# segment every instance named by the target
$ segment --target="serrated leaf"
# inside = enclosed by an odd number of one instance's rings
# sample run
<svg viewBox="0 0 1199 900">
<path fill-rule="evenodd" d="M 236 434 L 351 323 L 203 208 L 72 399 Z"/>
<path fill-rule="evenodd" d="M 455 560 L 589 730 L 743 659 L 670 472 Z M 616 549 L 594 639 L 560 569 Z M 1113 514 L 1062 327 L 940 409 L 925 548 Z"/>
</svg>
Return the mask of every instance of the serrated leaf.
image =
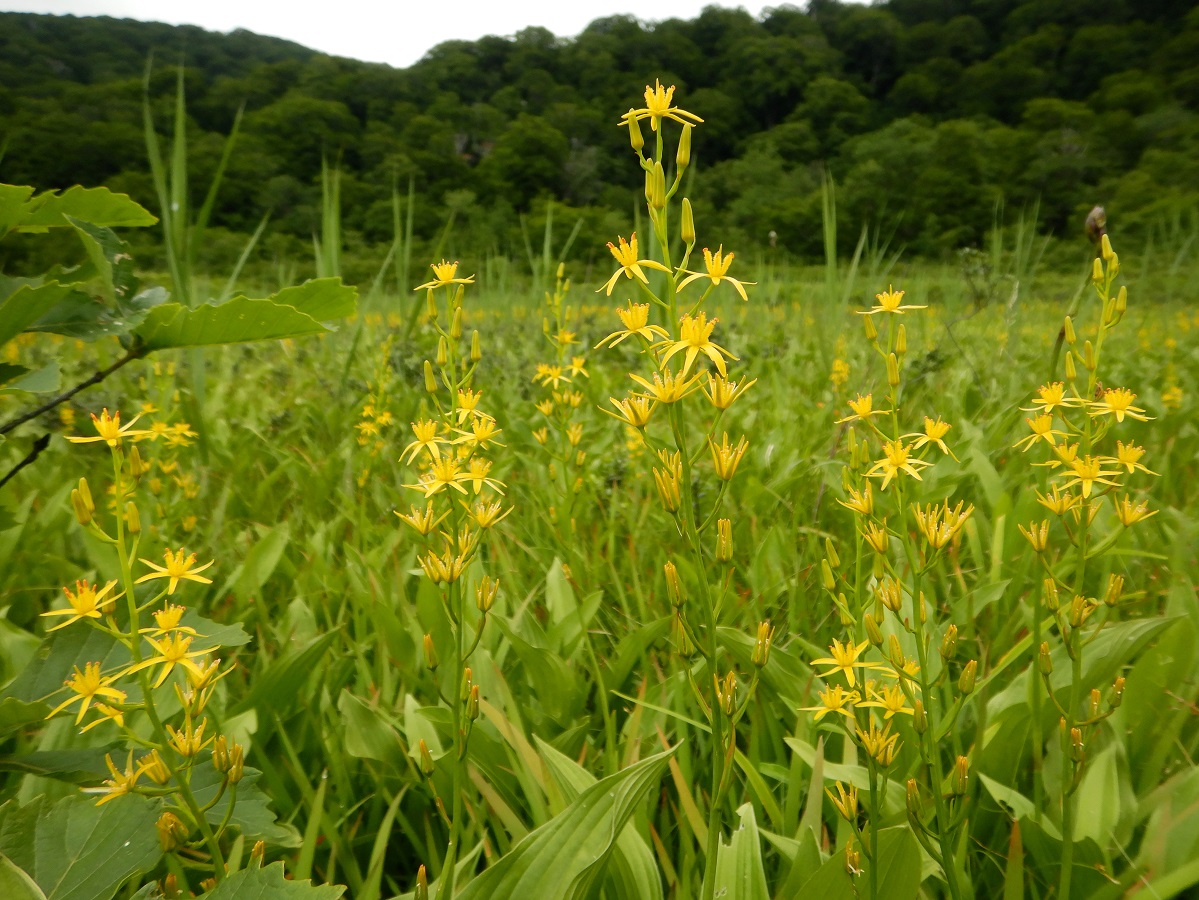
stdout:
<svg viewBox="0 0 1199 900">
<path fill-rule="evenodd" d="M 232 791 L 226 791 L 211 809 L 207 810 L 206 817 L 212 825 L 219 826 L 227 814 L 231 802 L 234 806 L 229 822 L 237 827 L 249 841 L 263 840 L 272 845 L 289 848 L 300 847 L 301 839 L 299 833 L 294 827 L 278 822 L 267 795 L 256 785 L 262 772 L 251 767 L 245 767 L 243 777 L 237 786 L 235 803 Z M 210 764 L 211 755 L 192 769 L 191 786 L 198 802 L 203 808 L 217 796 L 222 778 Z"/>
<path fill-rule="evenodd" d="M 263 868 L 247 868 L 229 876 L 211 891 L 200 896 L 206 900 L 336 900 L 344 894 L 345 887 L 332 885 L 314 886 L 308 881 L 302 882 L 287 880 L 282 862 L 277 862 Z"/>
<path fill-rule="evenodd" d="M 727 845 L 722 838 L 718 851 L 715 875 L 714 896 L 735 900 L 770 900 L 761 854 L 760 837 L 752 804 L 746 803 L 737 810 L 740 823 L 731 835 Z"/>
<path fill-rule="evenodd" d="M 0 344 L 6 343 L 32 325 L 75 290 L 74 286 L 51 282 L 38 286 L 22 285 L 0 303 Z"/>
<path fill-rule="evenodd" d="M 661 878 L 653 852 L 644 837 L 629 823 L 621 831 L 606 868 L 605 891 L 608 896 L 631 900 L 660 900 L 663 896 Z M 537 747 L 554 782 L 568 802 L 574 801 L 581 792 L 596 783 L 597 779 L 584 768 L 538 737 L 534 736 Z"/>
<path fill-rule="evenodd" d="M 111 227 L 143 227 L 156 224 L 157 218 L 125 194 L 116 193 L 104 187 L 90 188 L 74 186 L 61 193 L 50 191 L 39 194 L 22 205 L 16 225 L 19 231 L 41 231 L 54 227 L 67 227 L 67 215 L 98 226 Z M 25 187 L 16 190 L 32 190 Z"/>
<path fill-rule="evenodd" d="M 291 306 L 278 304 L 270 300 L 239 297 L 218 305 L 207 304 L 189 308 L 177 303 L 168 303 L 155 307 L 135 330 L 148 351 L 176 348 L 229 344 L 305 336 L 330 331 L 311 316 Z"/>
<path fill-rule="evenodd" d="M 459 900 L 522 900 L 534 897 L 554 898 L 558 900 L 582 900 L 597 881 L 623 827 L 638 805 L 644 801 L 659 783 L 668 761 L 674 752 L 673 748 L 642 761 L 587 788 L 561 813 L 529 834 L 469 885 L 459 896 Z"/>
<path fill-rule="evenodd" d="M 290 306 L 320 322 L 327 322 L 343 319 L 355 313 L 357 305 L 357 288 L 343 284 L 340 278 L 320 278 L 307 281 L 301 284 L 282 289 L 268 298 L 272 302 L 282 305 Z"/>
<path fill-rule="evenodd" d="M 161 855 L 154 824 L 160 810 L 160 802 L 133 795 L 120 796 L 98 807 L 93 800 L 74 794 L 51 805 L 43 796 L 20 808 L 13 800 L 0 807 L 0 852 L 31 876 L 49 900 L 109 900 L 127 879 L 156 865 Z"/>
</svg>

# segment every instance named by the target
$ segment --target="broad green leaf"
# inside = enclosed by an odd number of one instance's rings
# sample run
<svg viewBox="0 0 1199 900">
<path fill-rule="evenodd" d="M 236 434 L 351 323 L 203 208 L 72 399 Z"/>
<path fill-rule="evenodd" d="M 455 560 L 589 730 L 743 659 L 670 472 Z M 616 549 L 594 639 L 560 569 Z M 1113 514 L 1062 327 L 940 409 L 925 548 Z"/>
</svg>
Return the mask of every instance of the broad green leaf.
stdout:
<svg viewBox="0 0 1199 900">
<path fill-rule="evenodd" d="M 178 303 L 168 303 L 155 307 L 135 331 L 149 351 L 186 347 L 228 344 L 305 336 L 330 331 L 317 320 L 293 307 L 275 303 L 269 300 L 239 297 L 219 305 L 204 304 L 190 309 Z"/>
<path fill-rule="evenodd" d="M 308 881 L 293 881 L 286 878 L 283 862 L 277 862 L 263 868 L 253 867 L 244 869 L 229 876 L 211 891 L 202 895 L 203 900 L 337 900 L 345 891 L 345 887 L 329 885 L 315 886 Z"/>
<path fill-rule="evenodd" d="M 60 194 L 52 191 L 39 194 L 23 205 L 17 225 L 20 231 L 41 231 L 53 227 L 67 227 L 69 216 L 100 227 L 141 227 L 153 225 L 158 219 L 126 195 L 113 192 L 106 188 L 85 188 L 75 185 Z"/>
<path fill-rule="evenodd" d="M 338 698 L 337 707 L 344 725 L 344 745 L 346 753 L 353 757 L 364 759 L 372 759 L 386 763 L 395 768 L 401 768 L 403 751 L 399 735 L 396 730 L 384 717 L 377 707 L 343 689 Z"/>
<path fill-rule="evenodd" d="M 459 900 L 526 900 L 533 897 L 560 900 L 583 900 L 601 875 L 622 828 L 634 811 L 650 794 L 660 782 L 668 760 L 675 753 L 672 749 L 646 759 L 587 788 L 561 813 L 529 834 L 459 894 Z"/>
<path fill-rule="evenodd" d="M 626 900 L 659 900 L 664 896 L 658 866 L 650 846 L 632 824 L 626 824 L 620 833 L 607 866 L 604 881 L 606 896 Z M 534 739 L 551 776 L 567 802 L 573 802 L 581 792 L 596 783 L 597 779 L 585 769 L 535 735 Z"/>
<path fill-rule="evenodd" d="M 1108 847 L 1115 843 L 1114 832 L 1120 819 L 1121 805 L 1121 790 L 1115 746 L 1109 745 L 1088 761 L 1077 795 L 1077 840 L 1091 838 L 1101 847 Z"/>
<path fill-rule="evenodd" d="M 111 229 L 86 222 L 73 217 L 67 218 L 83 244 L 89 260 L 98 275 L 100 293 L 108 303 L 115 306 L 119 298 L 131 296 L 136 289 L 137 282 L 133 272 L 133 258 L 128 252 L 128 247 Z"/>
<path fill-rule="evenodd" d="M 161 288 L 149 288 L 114 308 L 107 306 L 91 296 L 76 289 L 28 327 L 28 331 L 54 333 L 91 342 L 101 337 L 127 334 L 143 321 L 151 308 L 165 302 L 166 292 Z"/>
<path fill-rule="evenodd" d="M 121 796 L 99 807 L 92 799 L 76 794 L 50 804 L 43 796 L 20 808 L 13 800 L 0 807 L 0 852 L 31 876 L 49 900 L 108 900 L 130 876 L 149 871 L 162 856 L 154 825 L 161 808 L 160 802 L 133 795 Z"/>
<path fill-rule="evenodd" d="M 46 900 L 46 895 L 29 875 L 4 856 L 0 854 L 0 896 L 8 900 Z"/>
<path fill-rule="evenodd" d="M 40 286 L 22 285 L 0 303 L 0 344 L 4 344 L 25 330 L 75 290 L 74 286 L 50 282 Z"/>
<path fill-rule="evenodd" d="M 5 385 L 14 380 L 23 376 L 31 371 L 28 367 L 7 363 L 0 363 L 0 387 Z"/>
<path fill-rule="evenodd" d="M 26 374 L 21 375 L 4 384 L 0 390 L 6 391 L 20 391 L 30 393 L 48 393 L 58 391 L 61 386 L 61 373 L 57 362 L 52 362 L 45 366 L 33 371 L 26 370 Z"/>
<path fill-rule="evenodd" d="M 33 193 L 33 187 L 0 184 L 0 237 L 14 228 L 21 219 L 25 205 Z"/>
<path fill-rule="evenodd" d="M 275 303 L 292 307 L 320 322 L 326 322 L 343 319 L 355 313 L 357 306 L 357 288 L 343 284 L 339 277 L 309 280 L 299 285 L 288 287 L 272 295 L 268 299 Z"/>
<path fill-rule="evenodd" d="M 715 877 L 714 896 L 735 900 L 769 900 L 770 896 L 763 867 L 759 834 L 752 804 L 746 803 L 736 811 L 740 821 L 727 843 L 722 839 L 718 850 Z"/>
<path fill-rule="evenodd" d="M 987 791 L 994 799 L 1008 809 L 1015 819 L 1034 816 L 1035 808 L 1034 803 L 1018 791 L 1000 783 L 983 773 L 979 773 L 980 780 Z"/>
<path fill-rule="evenodd" d="M 442 708 L 435 707 L 427 709 L 421 707 L 415 697 L 407 693 L 404 702 L 404 732 L 409 746 L 408 751 L 412 759 L 419 762 L 419 744 L 423 739 L 434 760 L 439 759 L 443 753 L 441 741 L 433 718 L 429 715 Z"/>
<path fill-rule="evenodd" d="M 289 824 L 280 823 L 271 808 L 269 798 L 258 785 L 261 771 L 245 766 L 243 779 L 238 783 L 235 798 L 232 791 L 227 790 L 206 813 L 206 818 L 215 827 L 223 821 L 233 802 L 233 810 L 229 822 L 240 830 L 248 841 L 263 840 L 275 846 L 293 848 L 300 846 L 301 840 L 298 830 Z M 191 786 L 198 802 L 204 808 L 217 797 L 222 778 L 211 764 L 210 754 L 192 769 Z"/>
<path fill-rule="evenodd" d="M 878 838 L 878 884 L 885 887 L 884 896 L 889 900 L 917 900 L 921 878 L 922 856 L 916 837 L 907 826 L 881 829 Z M 802 887 L 796 896 L 824 900 L 856 900 L 858 892 L 846 871 L 844 849 L 838 849 Z M 865 885 L 870 876 L 868 871 L 859 876 L 859 881 Z M 869 861 L 863 852 L 862 863 L 868 867 Z"/>
</svg>

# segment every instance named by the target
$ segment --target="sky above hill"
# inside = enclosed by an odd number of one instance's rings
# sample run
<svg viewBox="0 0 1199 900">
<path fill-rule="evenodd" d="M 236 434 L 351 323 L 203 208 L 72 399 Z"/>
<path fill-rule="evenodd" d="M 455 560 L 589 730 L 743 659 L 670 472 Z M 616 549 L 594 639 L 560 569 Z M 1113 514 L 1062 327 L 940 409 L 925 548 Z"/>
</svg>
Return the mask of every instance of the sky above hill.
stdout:
<svg viewBox="0 0 1199 900">
<path fill-rule="evenodd" d="M 652 5 L 629 0 L 591 0 L 582 4 L 557 0 L 341 0 L 319 3 L 272 0 L 25 0 L 0 0 L 0 10 L 90 16 L 102 15 L 173 24 L 189 24 L 224 33 L 239 28 L 283 38 L 332 54 L 401 67 L 411 65 L 436 45 L 447 40 L 473 40 L 489 34 L 510 35 L 526 27 L 541 26 L 560 36 L 575 36 L 593 19 L 616 14 L 632 14 L 642 19 L 692 18 L 713 0 L 657 0 Z M 742 6 L 757 16 L 764 7 L 784 4 L 751 2 L 724 2 L 717 5 Z"/>
</svg>

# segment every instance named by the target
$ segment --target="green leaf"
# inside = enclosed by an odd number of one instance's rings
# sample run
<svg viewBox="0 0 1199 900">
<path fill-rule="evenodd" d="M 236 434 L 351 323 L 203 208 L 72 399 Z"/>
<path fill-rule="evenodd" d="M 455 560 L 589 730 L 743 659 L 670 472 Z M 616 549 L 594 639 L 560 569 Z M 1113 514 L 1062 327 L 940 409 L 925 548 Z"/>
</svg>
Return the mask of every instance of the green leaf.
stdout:
<svg viewBox="0 0 1199 900">
<path fill-rule="evenodd" d="M 14 228 L 20 220 L 26 203 L 32 195 L 34 188 L 27 186 L 19 186 L 4 184 L 0 184 L 0 236 Z"/>
<path fill-rule="evenodd" d="M 287 880 L 283 862 L 277 862 L 263 868 L 252 867 L 244 869 L 229 876 L 211 891 L 202 895 L 203 900 L 336 900 L 344 894 L 345 887 L 330 885 L 314 886 L 308 881 L 299 882 Z"/>
<path fill-rule="evenodd" d="M 561 813 L 529 834 L 469 885 L 459 896 L 459 900 L 523 900 L 534 897 L 561 900 L 583 900 L 601 874 L 623 827 L 638 805 L 646 799 L 659 783 L 668 761 L 674 752 L 673 748 L 642 761 L 587 788 Z"/>
<path fill-rule="evenodd" d="M 100 227 L 143 227 L 155 224 L 158 219 L 126 195 L 113 192 L 106 188 L 86 188 L 74 186 L 59 194 L 51 190 L 38 195 L 24 204 L 20 211 L 16 226 L 19 231 L 42 231 L 54 227 L 67 227 L 69 216 Z M 18 192 L 31 189 L 17 188 Z"/>
<path fill-rule="evenodd" d="M 620 833 L 607 866 L 604 881 L 606 895 L 624 900 L 660 900 L 663 896 L 661 877 L 653 852 L 644 837 L 630 824 L 626 824 Z M 540 738 L 534 735 L 537 747 L 545 762 L 548 771 L 567 802 L 573 802 L 581 792 L 596 783 L 597 779 L 584 768 Z"/>
<path fill-rule="evenodd" d="M 320 322 L 326 322 L 343 319 L 355 313 L 357 306 L 357 288 L 342 284 L 341 278 L 320 278 L 307 281 L 299 285 L 288 287 L 267 298 L 276 304 L 290 306 Z"/>
<path fill-rule="evenodd" d="M 0 363 L 0 387 L 13 380 L 21 377 L 31 371 L 28 367 L 7 363 Z"/>
<path fill-rule="evenodd" d="M 75 291 L 74 286 L 50 282 L 40 286 L 22 285 L 0 303 L 0 344 L 6 343 L 30 326 L 57 304 Z"/>
<path fill-rule="evenodd" d="M 3 386 L 0 390 L 7 391 L 20 391 L 30 393 L 48 393 L 58 391 L 61 386 L 61 375 L 57 361 L 33 371 L 25 369 L 26 373 L 5 384 L 3 380 L 3 373 L 0 373 L 0 382 Z"/>
<path fill-rule="evenodd" d="M 301 840 L 298 830 L 291 825 L 279 823 L 269 804 L 269 798 L 257 785 L 261 771 L 245 766 L 243 778 L 236 786 L 236 798 L 230 789 L 206 813 L 206 817 L 213 826 L 220 826 L 233 802 L 233 811 L 229 820 L 250 841 L 263 840 L 273 845 L 288 848 L 300 847 Z M 213 801 L 223 778 L 210 763 L 210 754 L 191 769 L 191 786 L 198 802 L 202 807 Z"/>
<path fill-rule="evenodd" d="M 736 811 L 741 823 L 733 832 L 727 845 L 722 839 L 718 850 L 715 876 L 714 895 L 732 900 L 770 900 L 761 853 L 760 838 L 752 804 L 746 803 Z"/>
<path fill-rule="evenodd" d="M 46 896 L 30 876 L 4 856 L 0 855 L 0 896 L 10 900 L 46 900 Z"/>
<path fill-rule="evenodd" d="M 1088 761 L 1084 776 L 1078 791 L 1078 803 L 1076 840 L 1093 839 L 1101 848 L 1118 844 L 1113 834 L 1120 819 L 1121 805 L 1121 791 L 1115 746 L 1110 745 Z"/>
<path fill-rule="evenodd" d="M 884 896 L 889 900 L 917 900 L 921 878 L 921 851 L 915 835 L 906 826 L 881 829 L 878 836 L 878 884 L 885 887 Z M 836 850 L 795 896 L 815 898 L 822 900 L 854 900 L 858 895 L 853 882 L 846 871 L 844 850 Z M 859 876 L 864 885 L 870 875 L 866 872 Z M 869 862 L 863 852 L 863 863 L 868 866 Z"/>
<path fill-rule="evenodd" d="M 346 753 L 356 758 L 377 760 L 395 768 L 402 768 L 403 751 L 398 732 L 383 716 L 379 708 L 343 689 L 338 698 L 337 707 L 344 725 L 344 745 Z"/>
<path fill-rule="evenodd" d="M 311 317 L 289 306 L 281 306 L 268 300 L 239 297 L 219 305 L 206 304 L 190 309 L 178 303 L 167 303 L 155 308 L 135 330 L 146 348 L 151 351 L 175 348 L 226 344 L 277 339 L 315 334 L 329 330 Z"/>
<path fill-rule="evenodd" d="M 0 807 L 0 852 L 30 875 L 50 900 L 109 900 L 132 875 L 149 871 L 162 857 L 154 825 L 161 808 L 159 802 L 133 795 L 120 796 L 101 806 L 86 797 L 73 795 L 51 804 L 42 796 L 21 808 L 12 800 Z"/>
<path fill-rule="evenodd" d="M 257 673 L 251 691 L 227 712 L 229 716 L 236 715 L 251 709 L 262 709 L 274 715 L 285 716 L 300 700 L 300 688 L 319 666 L 320 661 L 336 637 L 336 632 L 328 632 L 307 645 L 274 660 L 264 671 Z"/>
</svg>

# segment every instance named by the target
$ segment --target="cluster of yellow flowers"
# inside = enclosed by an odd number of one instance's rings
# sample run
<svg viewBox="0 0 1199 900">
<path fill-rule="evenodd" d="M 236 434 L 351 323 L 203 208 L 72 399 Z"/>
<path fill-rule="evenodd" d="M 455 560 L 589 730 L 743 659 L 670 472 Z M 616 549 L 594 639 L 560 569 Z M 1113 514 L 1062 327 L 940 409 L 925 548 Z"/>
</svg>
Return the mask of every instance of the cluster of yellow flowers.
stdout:
<svg viewBox="0 0 1199 900">
<path fill-rule="evenodd" d="M 227 735 L 204 735 L 209 724 L 205 711 L 220 679 L 228 673 L 215 654 L 220 647 L 185 622 L 185 607 L 171 601 L 182 582 L 211 583 L 204 573 L 214 562 L 198 565 L 196 554 L 166 548 L 162 565 L 136 555 L 143 531 L 135 495 L 140 482 L 153 467 L 142 459 L 137 443 L 176 432 L 172 429 L 134 428 L 141 414 L 122 425 L 120 413 L 104 411 L 92 418 L 95 435 L 68 437 L 74 443 L 103 443 L 110 449 L 113 465 L 112 526 L 103 527 L 87 479 L 81 479 L 70 497 L 78 521 L 96 539 L 115 548 L 121 575 L 100 585 L 83 578 L 64 590 L 67 606 L 42 613 L 47 618 L 66 618 L 48 630 L 53 632 L 82 622 L 127 648 L 131 660 L 106 672 L 102 661 L 88 661 L 65 680 L 68 696 L 48 713 L 48 719 L 74 709 L 74 723 L 87 731 L 110 722 L 122 730 L 129 742 L 148 750 L 137 758 L 131 749 L 123 768 L 106 756 L 111 777 L 91 791 L 100 795 L 100 805 L 122 794 L 144 793 L 168 799 L 157 825 L 164 852 L 203 842 L 212 855 L 215 877 L 223 877 L 219 835 L 204 815 L 244 774 L 244 749 Z M 222 778 L 217 799 L 201 809 L 191 789 L 192 770 L 209 747 L 211 764 Z M 177 726 L 165 720 L 155 693 L 169 682 L 174 692 L 180 720 Z M 137 584 L 161 583 L 158 593 L 140 603 L 134 592 Z M 139 560 L 149 571 L 134 579 L 133 560 Z M 128 689 L 133 682 L 140 691 L 140 700 L 130 703 Z M 117 617 L 117 602 L 125 600 L 127 623 Z M 154 624 L 141 628 L 142 618 L 149 611 Z M 144 716 L 148 730 L 130 718 Z M 195 435 L 184 425 L 181 430 L 190 438 Z"/>
<path fill-rule="evenodd" d="M 368 462 L 360 466 L 356 481 L 360 489 L 370 480 L 371 464 L 388 446 L 386 435 L 396 420 L 390 406 L 390 390 L 394 376 L 390 363 L 390 358 L 395 336 L 390 335 L 382 342 L 374 372 L 369 384 L 369 392 L 360 414 L 359 420 L 355 427 L 357 444 L 367 451 Z"/>
</svg>

